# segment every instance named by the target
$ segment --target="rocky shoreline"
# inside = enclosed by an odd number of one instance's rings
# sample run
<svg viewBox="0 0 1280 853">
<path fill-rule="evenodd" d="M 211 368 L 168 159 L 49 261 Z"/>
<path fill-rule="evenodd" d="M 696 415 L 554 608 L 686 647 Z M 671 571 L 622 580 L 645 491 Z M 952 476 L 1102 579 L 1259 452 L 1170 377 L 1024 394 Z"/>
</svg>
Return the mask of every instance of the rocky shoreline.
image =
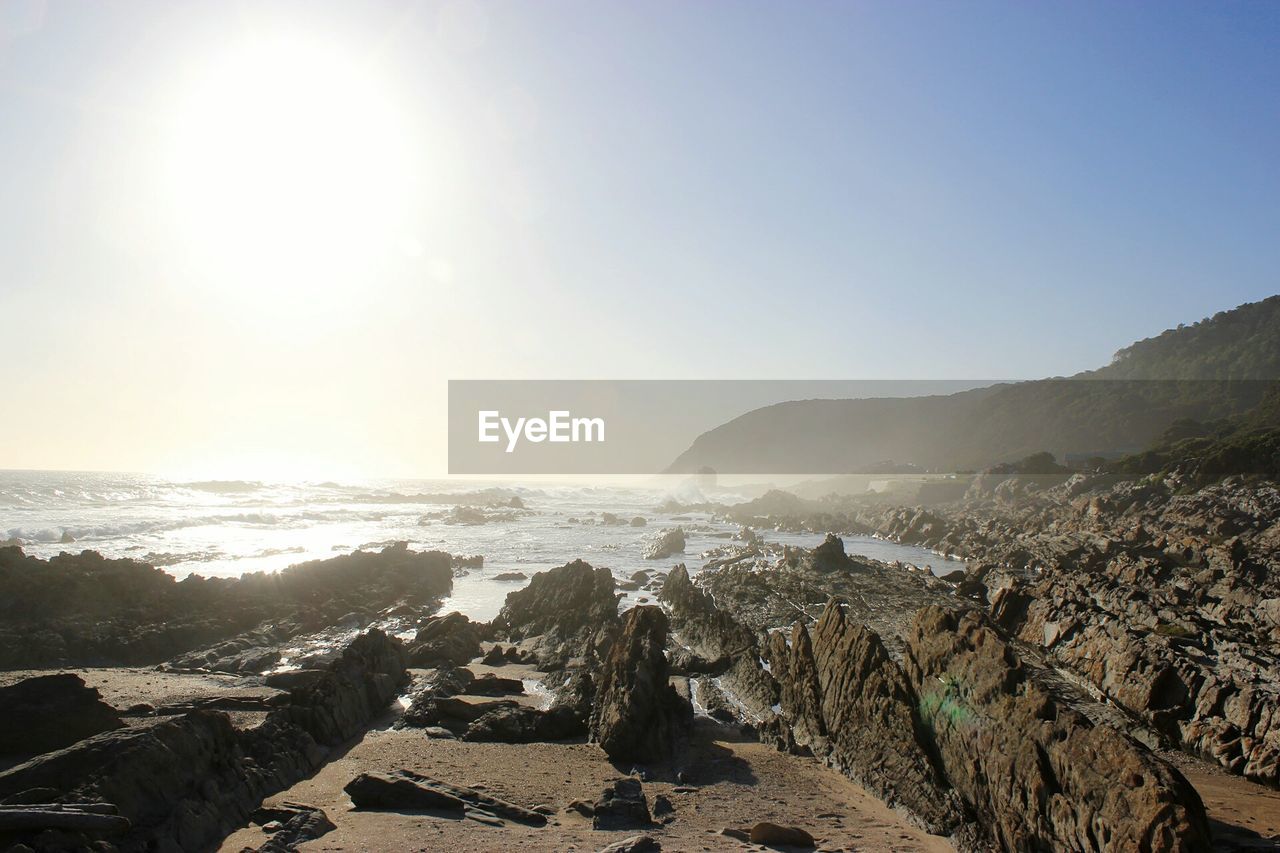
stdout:
<svg viewBox="0 0 1280 853">
<path fill-rule="evenodd" d="M 752 524 L 869 533 L 962 556 L 966 572 L 946 579 L 848 555 L 834 534 L 813 550 L 770 545 L 748 529 L 710 554 L 702 572 L 660 568 L 620 585 L 608 571 L 578 560 L 533 576 L 488 624 L 438 612 L 459 560 L 440 552 L 415 553 L 403 545 L 301 565 L 274 576 L 178 581 L 145 564 L 84 554 L 43 561 L 0 548 L 6 641 L 0 669 L 25 671 L 0 680 L 0 729 L 25 733 L 7 740 L 0 778 L 0 850 L 213 850 L 233 836 L 252 849 L 287 851 L 327 833 L 384 850 L 428 830 L 462 850 L 517 844 L 535 849 L 660 849 L 665 842 L 728 850 L 761 843 L 837 850 L 857 839 L 822 815 L 844 814 L 853 826 L 877 799 L 895 812 L 912 850 L 937 842 L 961 850 L 1152 850 L 1259 849 L 1280 840 L 1280 818 L 1256 831 L 1215 818 L 1170 747 L 1264 786 L 1277 787 L 1275 577 L 1275 488 L 1229 481 L 1185 495 L 1169 484 L 1071 481 L 1029 488 L 995 485 L 956 504 L 926 509 L 808 503 L 784 498 L 724 511 Z M 502 762 L 536 749 L 554 749 L 605 785 L 593 796 L 569 773 L 555 802 L 538 801 L 515 780 L 503 793 L 433 772 L 430 756 Z M 786 795 L 787 779 L 849 779 L 842 804 L 816 813 Z M 725 784 L 750 806 L 730 825 L 712 792 Z M 653 590 L 659 602 L 619 612 L 620 592 L 630 585 Z M 381 743 L 415 759 L 389 766 Z M 712 772 L 726 753 L 739 763 L 730 774 Z M 778 750 L 770 760 L 747 744 Z"/>
</svg>

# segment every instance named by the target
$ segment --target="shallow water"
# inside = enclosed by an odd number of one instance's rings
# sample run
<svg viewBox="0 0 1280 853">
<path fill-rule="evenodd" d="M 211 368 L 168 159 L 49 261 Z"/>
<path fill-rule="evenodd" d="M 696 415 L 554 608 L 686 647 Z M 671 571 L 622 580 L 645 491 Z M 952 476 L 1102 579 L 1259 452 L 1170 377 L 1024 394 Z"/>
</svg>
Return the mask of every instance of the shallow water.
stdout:
<svg viewBox="0 0 1280 853">
<path fill-rule="evenodd" d="M 738 526 L 712 521 L 708 514 L 689 513 L 674 518 L 655 509 L 672 494 L 659 488 L 567 486 L 532 487 L 421 480 L 382 480 L 347 483 L 181 483 L 144 475 L 47 472 L 0 472 L 0 540 L 17 539 L 28 554 L 47 558 L 63 551 L 96 550 L 110 557 L 130 557 L 158 564 L 174 575 L 236 576 L 253 571 L 274 571 L 292 564 L 404 540 L 413 548 L 484 555 L 484 568 L 464 570 L 445 605 L 477 619 L 493 618 L 508 593 L 523 586 L 526 581 L 497 581 L 493 576 L 507 572 L 536 573 L 577 558 L 611 569 L 618 578 L 628 578 L 639 569 L 664 571 L 680 561 L 696 572 L 706 561 L 698 555 L 725 542 Z M 880 560 L 905 562 L 943 574 L 962 565 L 925 550 L 866 537 L 845 535 L 846 551 Z M 443 518 L 455 505 L 473 503 L 465 495 L 487 488 L 493 501 L 518 496 L 528 508 L 511 518 L 477 525 L 452 524 Z M 661 528 L 681 524 L 689 531 L 685 556 L 655 561 L 643 560 L 643 549 Z M 822 535 L 762 532 L 766 540 L 808 547 L 821 541 Z M 598 522 L 605 511 L 626 519 L 644 517 L 645 527 L 609 526 Z M 715 494 L 714 499 L 732 504 L 733 494 Z M 704 496 L 681 493 L 680 499 L 698 501 Z M 628 597 L 633 602 L 649 594 L 640 591 Z"/>
</svg>

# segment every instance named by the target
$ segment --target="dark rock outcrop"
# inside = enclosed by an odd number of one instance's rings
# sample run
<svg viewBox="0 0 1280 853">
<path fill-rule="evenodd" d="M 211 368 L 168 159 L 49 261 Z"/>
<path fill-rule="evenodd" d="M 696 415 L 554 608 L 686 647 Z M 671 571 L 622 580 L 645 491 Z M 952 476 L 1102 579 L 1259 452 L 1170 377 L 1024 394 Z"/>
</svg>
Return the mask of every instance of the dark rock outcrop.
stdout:
<svg viewBox="0 0 1280 853">
<path fill-rule="evenodd" d="M 60 555 L 46 561 L 24 555 L 19 547 L 0 547 L 0 669 L 50 668 L 64 666 L 152 665 L 262 629 L 295 633 L 320 630 L 340 623 L 347 614 L 378 611 L 401 602 L 429 608 L 452 589 L 451 557 L 441 552 L 412 552 L 401 542 L 375 553 L 359 551 L 345 556 L 299 564 L 275 573 L 253 573 L 237 578 L 205 578 L 194 574 L 180 581 L 159 568 L 135 560 L 105 558 L 93 551 Z M 228 652 L 243 653 L 251 644 Z"/>
<path fill-rule="evenodd" d="M 591 737 L 613 759 L 649 763 L 668 759 L 687 740 L 692 720 L 692 706 L 671 687 L 665 651 L 668 634 L 668 619 L 659 607 L 639 605 L 627 613 L 621 633 L 606 659 L 601 673 L 596 705 L 591 721 Z"/>
<path fill-rule="evenodd" d="M 484 713 L 467 727 L 462 739 L 477 742 L 525 743 L 557 741 L 577 737 L 586 733 L 586 727 L 582 718 L 568 707 L 554 707 L 545 711 L 521 705 L 512 704 L 493 709 Z"/>
<path fill-rule="evenodd" d="M 132 827 L 111 842 L 123 853 L 204 849 L 244 823 L 265 796 L 290 786 L 324 763 L 331 749 L 346 741 L 386 707 L 406 678 L 400 644 L 376 630 L 358 636 L 320 677 L 290 694 L 288 703 L 270 712 L 255 728 L 236 729 L 224 712 L 203 710 L 98 734 L 66 748 L 43 755 L 0 774 L 0 799 L 28 797 L 35 790 L 54 803 L 112 803 Z M 76 849 L 79 843 L 73 838 L 57 849 Z"/>
<path fill-rule="evenodd" d="M 266 828 L 277 826 L 268 841 L 257 849 L 254 853 L 293 853 L 299 844 L 317 839 L 337 828 L 323 810 L 313 806 L 286 803 L 277 807 L 261 808 L 254 812 L 252 819 Z"/>
<path fill-rule="evenodd" d="M 687 647 L 687 653 L 703 662 L 698 667 L 718 674 L 722 683 L 729 687 L 751 715 L 749 722 L 755 724 L 773 717 L 772 707 L 778 702 L 778 687 L 774 679 L 761 666 L 759 634 L 719 607 L 710 595 L 692 581 L 682 563 L 668 573 L 658 599 L 668 606 L 676 639 Z M 672 655 L 682 660 L 688 659 L 678 650 Z"/>
<path fill-rule="evenodd" d="M 79 676 L 70 672 L 25 679 L 8 687 L 0 688 L 0 755 L 33 755 L 59 749 L 96 734 L 124 726 L 118 711 L 103 701 L 98 690 L 87 687 Z"/>
<path fill-rule="evenodd" d="M 839 537 L 831 533 L 827 533 L 824 541 L 813 549 L 811 555 L 811 561 L 815 570 L 822 572 L 836 571 L 850 568 L 856 564 L 849 558 L 845 551 L 843 540 Z"/>
<path fill-rule="evenodd" d="M 432 786 L 421 784 L 416 780 L 397 773 L 385 773 L 378 771 L 369 771 L 360 774 L 349 782 L 343 789 L 356 808 L 379 810 L 431 810 L 462 813 L 465 809 L 465 804 L 455 796 Z"/>
<path fill-rule="evenodd" d="M 430 618 L 422 626 L 409 646 L 408 658 L 410 665 L 417 667 L 461 666 L 481 654 L 482 627 L 457 611 L 444 615 Z"/>
<path fill-rule="evenodd" d="M 1051 662 L 1080 676 L 1152 730 L 1155 736 L 1258 782 L 1280 787 L 1280 651 L 1280 524 L 1280 488 L 1269 482 L 1248 483 L 1236 477 L 1191 491 L 1173 474 L 1157 480 L 1118 481 L 1116 476 L 1076 474 L 1060 486 L 1038 492 L 1017 503 L 982 502 L 928 512 L 907 508 L 862 510 L 852 522 L 866 532 L 966 557 L 970 576 L 961 584 L 990 606 L 994 619 L 1020 640 L 1039 647 Z"/>
<path fill-rule="evenodd" d="M 607 569 L 595 569 L 580 559 L 561 567 L 536 574 L 525 588 L 508 594 L 503 607 L 493 623 L 496 636 L 514 641 L 538 638 L 532 644 L 543 669 L 562 669 L 571 659 L 600 654 L 611 643 L 618 621 L 614 579 Z"/>
<path fill-rule="evenodd" d="M 489 816 L 508 819 L 530 826 L 543 826 L 547 823 L 545 815 L 473 789 L 453 785 L 404 769 L 389 772 L 373 771 L 361 773 L 345 786 L 344 790 L 357 808 L 380 810 L 428 810 L 472 814 L 472 809 Z"/>
<path fill-rule="evenodd" d="M 633 778 L 623 778 L 615 781 L 603 790 L 601 797 L 592 805 L 593 828 L 597 830 L 614 830 L 642 828 L 652 825 L 652 820 L 647 800 L 640 781 Z"/>
</svg>

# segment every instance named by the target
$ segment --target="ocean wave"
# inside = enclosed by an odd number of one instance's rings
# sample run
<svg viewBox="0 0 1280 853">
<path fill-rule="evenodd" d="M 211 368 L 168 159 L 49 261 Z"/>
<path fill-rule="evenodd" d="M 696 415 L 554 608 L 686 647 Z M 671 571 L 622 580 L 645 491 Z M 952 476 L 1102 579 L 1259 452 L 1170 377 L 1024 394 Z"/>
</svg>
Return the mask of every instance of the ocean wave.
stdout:
<svg viewBox="0 0 1280 853">
<path fill-rule="evenodd" d="M 179 488 L 223 494 L 232 493 L 240 493 L 256 491 L 263 487 L 262 482 L 235 480 L 208 480 L 174 484 Z"/>
<path fill-rule="evenodd" d="M 398 514 L 386 511 L 334 509 L 330 510 L 304 510 L 299 512 L 283 513 L 261 511 L 229 513 L 162 519 L 149 519 L 109 524 L 28 526 L 9 528 L 0 535 L 0 540 L 6 539 L 32 543 L 49 544 L 77 542 L 83 540 L 96 541 L 158 533 L 197 527 L 229 525 L 271 528 L 306 527 L 316 523 L 365 522 L 379 522 Z"/>
</svg>

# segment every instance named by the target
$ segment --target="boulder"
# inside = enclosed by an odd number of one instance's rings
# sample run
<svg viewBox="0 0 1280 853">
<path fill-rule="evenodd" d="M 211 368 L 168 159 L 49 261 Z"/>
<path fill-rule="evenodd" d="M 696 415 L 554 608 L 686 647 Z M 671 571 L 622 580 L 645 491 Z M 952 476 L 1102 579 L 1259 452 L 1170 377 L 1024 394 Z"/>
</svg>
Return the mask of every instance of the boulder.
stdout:
<svg viewBox="0 0 1280 853">
<path fill-rule="evenodd" d="M 481 655 L 480 643 L 481 637 L 480 627 L 460 612 L 452 612 L 446 615 L 430 618 L 420 628 L 409 646 L 408 661 L 411 666 L 419 667 L 460 666 Z"/>
<path fill-rule="evenodd" d="M 469 695 L 480 696 L 494 696 L 523 695 L 525 692 L 523 683 L 521 679 L 503 677 L 490 673 L 476 678 L 467 686 L 466 691 Z"/>
<path fill-rule="evenodd" d="M 554 707 L 545 711 L 522 705 L 505 705 L 484 713 L 467 727 L 463 740 L 477 742 L 525 743 L 557 741 L 572 738 L 586 733 L 586 727 L 581 717 L 566 707 Z"/>
<path fill-rule="evenodd" d="M 603 790 L 601 797 L 594 803 L 592 814 L 593 828 L 597 830 L 617 830 L 650 827 L 652 821 L 647 801 L 640 781 L 633 778 L 623 778 L 615 781 Z"/>
<path fill-rule="evenodd" d="M 657 839 L 649 835 L 636 835 L 608 845 L 597 853 L 661 853 L 662 848 Z"/>
<path fill-rule="evenodd" d="M 280 806 L 259 808 L 251 817 L 265 828 L 273 823 L 276 827 L 269 840 L 257 849 L 255 853 L 293 853 L 299 844 L 317 839 L 337 828 L 323 810 L 314 806 L 286 803 Z"/>
<path fill-rule="evenodd" d="M 676 528 L 662 531 L 646 548 L 643 553 L 643 558 L 650 560 L 665 559 L 674 555 L 684 553 L 686 545 L 685 531 L 680 526 Z"/>
<path fill-rule="evenodd" d="M 687 740 L 692 723 L 692 706 L 671 687 L 665 650 L 668 633 L 668 619 L 657 606 L 637 606 L 627 613 L 620 635 L 604 663 L 596 705 L 591 722 L 591 736 L 612 759 L 648 763 L 668 759 Z"/>
<path fill-rule="evenodd" d="M 103 701 L 98 690 L 87 687 L 81 677 L 70 672 L 29 678 L 0 689 L 0 755 L 31 755 L 60 749 L 87 737 L 124 726 L 118 711 Z"/>
<path fill-rule="evenodd" d="M 784 826 L 771 822 L 763 821 L 755 824 L 749 832 L 748 837 L 750 843 L 768 846 L 784 846 L 804 848 L 812 848 L 816 845 L 813 837 L 806 831 L 800 828 L 791 826 Z"/>
<path fill-rule="evenodd" d="M 360 774 L 349 782 L 343 789 L 356 808 L 376 810 L 427 810 L 463 813 L 466 807 L 464 802 L 452 794 L 399 773 L 386 773 L 378 771 L 369 771 Z"/>
</svg>

